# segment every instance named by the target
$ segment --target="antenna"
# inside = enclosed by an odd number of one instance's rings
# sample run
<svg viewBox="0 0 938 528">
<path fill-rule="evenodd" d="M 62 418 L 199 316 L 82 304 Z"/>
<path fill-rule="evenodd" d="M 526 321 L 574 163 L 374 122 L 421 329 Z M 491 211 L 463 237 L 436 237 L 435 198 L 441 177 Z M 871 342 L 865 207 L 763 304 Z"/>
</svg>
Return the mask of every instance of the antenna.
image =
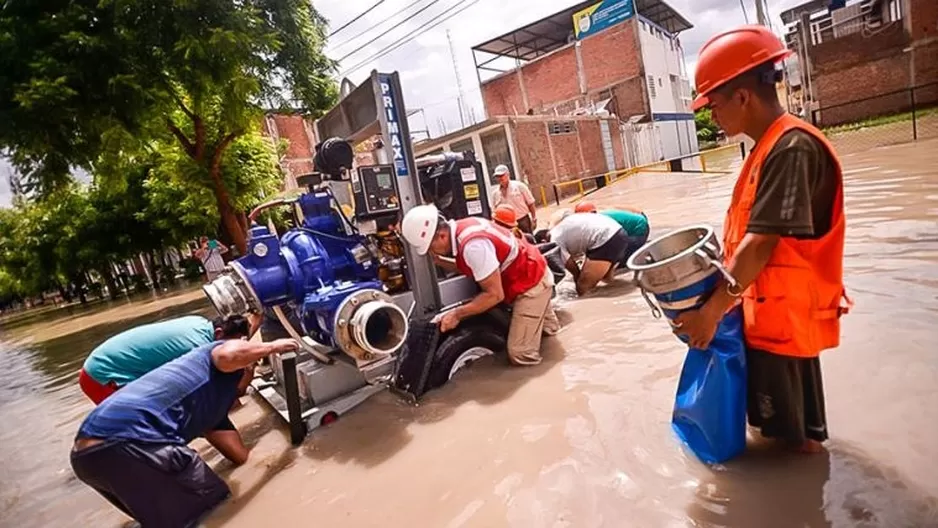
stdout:
<svg viewBox="0 0 938 528">
<path fill-rule="evenodd" d="M 446 34 L 449 45 L 456 81 L 458 93 L 457 102 L 460 118 L 461 127 L 465 129 L 465 119 L 462 101 L 462 86 L 455 53 L 449 29 L 447 29 Z"/>
</svg>

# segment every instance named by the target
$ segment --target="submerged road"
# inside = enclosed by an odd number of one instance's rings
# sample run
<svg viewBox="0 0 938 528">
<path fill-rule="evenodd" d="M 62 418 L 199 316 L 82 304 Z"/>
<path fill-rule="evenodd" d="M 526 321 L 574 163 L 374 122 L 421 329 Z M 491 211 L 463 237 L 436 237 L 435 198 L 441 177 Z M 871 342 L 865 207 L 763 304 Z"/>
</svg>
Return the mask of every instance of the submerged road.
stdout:
<svg viewBox="0 0 938 528">
<path fill-rule="evenodd" d="M 845 155 L 848 226 L 846 280 L 857 306 L 844 320 L 842 347 L 822 355 L 831 439 L 826 454 L 806 457 L 783 454 L 755 442 L 744 456 L 725 465 L 708 469 L 682 449 L 669 428 L 670 412 L 684 350 L 663 321 L 653 319 L 640 295 L 623 279 L 589 297 L 576 299 L 566 281 L 558 298 L 567 331 L 545 340 L 543 365 L 522 369 L 483 361 L 460 373 L 455 382 L 426 396 L 419 407 L 409 407 L 388 393 L 376 396 L 329 428 L 317 431 L 299 449 L 291 449 L 284 427 L 261 405 L 253 401 L 232 415 L 254 447 L 248 464 L 234 469 L 203 445 L 198 446 L 230 481 L 236 497 L 208 520 L 207 526 L 493 527 L 708 526 L 758 527 L 827 526 L 938 527 L 938 357 L 935 353 L 938 313 L 938 141 L 922 142 Z M 6 461 L 0 470 L 0 525 L 18 526 L 119 526 L 122 517 L 72 477 L 67 461 L 69 442 L 89 405 L 69 379 L 93 340 L 77 335 L 71 348 L 59 345 L 54 354 L 37 345 L 5 343 L 6 369 L 0 371 L 0 453 Z M 599 206 L 632 205 L 646 209 L 655 235 L 696 222 L 721 226 L 733 181 L 732 174 L 639 174 L 590 196 Z"/>
</svg>

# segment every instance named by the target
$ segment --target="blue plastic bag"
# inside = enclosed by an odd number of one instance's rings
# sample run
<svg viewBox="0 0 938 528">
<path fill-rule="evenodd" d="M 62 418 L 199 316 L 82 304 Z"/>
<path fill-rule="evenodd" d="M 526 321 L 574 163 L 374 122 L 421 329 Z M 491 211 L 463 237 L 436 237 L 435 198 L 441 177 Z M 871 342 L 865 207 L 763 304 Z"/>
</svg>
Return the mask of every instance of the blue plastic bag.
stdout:
<svg viewBox="0 0 938 528">
<path fill-rule="evenodd" d="M 744 451 L 746 443 L 746 404 L 747 384 L 744 343 L 741 308 L 736 308 L 725 315 L 719 325 L 714 338 L 706 350 L 689 348 L 681 373 L 672 416 L 672 427 L 683 442 L 705 463 L 716 463 L 725 462 Z M 664 311 L 667 318 L 673 319 L 679 312 Z M 685 343 L 686 337 L 680 336 Z"/>
</svg>

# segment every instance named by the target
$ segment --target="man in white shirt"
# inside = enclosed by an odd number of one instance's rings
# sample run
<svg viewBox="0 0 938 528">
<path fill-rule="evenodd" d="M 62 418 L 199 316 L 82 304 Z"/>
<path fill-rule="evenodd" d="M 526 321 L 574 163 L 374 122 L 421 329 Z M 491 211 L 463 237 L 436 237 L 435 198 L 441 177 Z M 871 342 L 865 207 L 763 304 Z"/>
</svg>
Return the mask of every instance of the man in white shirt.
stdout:
<svg viewBox="0 0 938 528">
<path fill-rule="evenodd" d="M 442 314 L 439 322 L 441 331 L 446 332 L 457 327 L 461 320 L 484 313 L 503 302 L 513 307 L 507 342 L 507 350 L 510 360 L 517 365 L 534 365 L 541 362 L 539 351 L 542 333 L 555 334 L 561 327 L 550 302 L 554 284 L 552 275 L 544 257 L 535 246 L 514 236 L 507 230 L 485 219 L 469 218 L 456 221 L 445 220 L 433 205 L 421 205 L 408 210 L 401 224 L 401 235 L 421 255 L 430 253 L 437 265 L 473 278 L 482 291 L 469 302 Z"/>
<path fill-rule="evenodd" d="M 575 214 L 567 208 L 554 212 L 550 223 L 549 240 L 557 244 L 563 262 L 575 279 L 577 294 L 582 295 L 592 290 L 602 280 L 611 280 L 616 267 L 623 259 L 628 249 L 629 239 L 623 228 L 613 219 L 605 215 L 585 214 Z M 586 258 L 581 268 L 576 264 L 576 259 L 584 254 Z"/>
<path fill-rule="evenodd" d="M 511 206 L 516 216 L 515 221 L 522 232 L 531 234 L 536 226 L 536 210 L 534 198 L 528 186 L 523 182 L 511 179 L 509 168 L 505 165 L 498 165 L 495 169 L 494 174 L 500 183 L 493 193 L 493 210 L 503 203 Z"/>
</svg>

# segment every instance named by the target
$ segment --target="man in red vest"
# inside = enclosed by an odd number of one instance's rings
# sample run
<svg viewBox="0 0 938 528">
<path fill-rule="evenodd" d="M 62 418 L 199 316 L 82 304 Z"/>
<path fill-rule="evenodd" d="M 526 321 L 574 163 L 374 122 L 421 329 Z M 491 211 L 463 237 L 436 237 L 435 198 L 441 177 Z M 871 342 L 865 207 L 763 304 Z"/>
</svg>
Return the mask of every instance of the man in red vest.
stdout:
<svg viewBox="0 0 938 528">
<path fill-rule="evenodd" d="M 764 26 L 744 26 L 717 35 L 702 46 L 695 76 L 698 95 L 693 104 L 694 111 L 708 106 L 727 136 L 745 134 L 757 142 L 738 177 L 724 227 L 725 264 L 737 283 L 723 282 L 700 310 L 684 313 L 675 321 L 677 333 L 687 335 L 692 347 L 704 348 L 711 342 L 722 315 L 737 304 L 742 305 L 747 356 L 749 422 L 766 437 L 780 439 L 802 452 L 819 452 L 828 437 L 819 355 L 822 350 L 839 346 L 841 299 L 846 299 L 843 283 L 844 214 L 842 170 L 835 151 L 820 131 L 784 110 L 777 97 L 776 84 L 782 78 L 775 65 L 792 53 Z"/>
<path fill-rule="evenodd" d="M 539 352 L 542 333 L 555 334 L 560 326 L 550 302 L 554 284 L 553 277 L 542 254 L 535 246 L 512 235 L 510 231 L 484 219 L 470 218 L 455 221 L 445 220 L 434 205 L 420 205 L 408 211 L 401 222 L 401 235 L 422 255 L 430 253 L 435 263 L 445 269 L 456 270 L 474 279 L 482 290 L 469 302 L 445 313 L 439 321 L 441 331 L 445 332 L 456 328 L 463 319 L 486 312 L 502 302 L 513 306 L 507 345 L 509 358 L 515 365 L 536 365 L 542 360 Z"/>
</svg>

